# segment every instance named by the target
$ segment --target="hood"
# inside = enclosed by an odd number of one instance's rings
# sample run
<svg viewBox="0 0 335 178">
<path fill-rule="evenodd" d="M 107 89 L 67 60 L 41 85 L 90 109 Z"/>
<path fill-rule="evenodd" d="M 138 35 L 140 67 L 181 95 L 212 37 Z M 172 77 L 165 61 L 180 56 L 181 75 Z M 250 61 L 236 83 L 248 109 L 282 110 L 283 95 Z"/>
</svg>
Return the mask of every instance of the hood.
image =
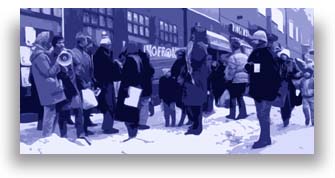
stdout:
<svg viewBox="0 0 335 178">
<path fill-rule="evenodd" d="M 39 55 L 43 53 L 47 54 L 47 49 L 46 51 L 43 47 L 39 46 L 35 45 L 37 46 L 34 46 L 33 50 L 32 48 L 32 53 L 30 59 L 32 63 Z"/>
</svg>

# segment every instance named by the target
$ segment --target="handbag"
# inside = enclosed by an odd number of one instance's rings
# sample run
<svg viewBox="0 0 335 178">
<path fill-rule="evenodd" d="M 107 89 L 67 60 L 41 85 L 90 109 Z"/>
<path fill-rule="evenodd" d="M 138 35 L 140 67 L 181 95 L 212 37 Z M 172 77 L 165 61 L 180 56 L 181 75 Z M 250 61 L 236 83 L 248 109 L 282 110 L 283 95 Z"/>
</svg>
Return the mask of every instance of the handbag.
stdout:
<svg viewBox="0 0 335 178">
<path fill-rule="evenodd" d="M 85 109 L 85 110 L 93 108 L 97 106 L 98 104 L 97 100 L 95 96 L 95 93 L 90 89 L 84 89 L 80 92 L 82 92 L 83 99 L 82 106 L 83 104 L 83 109 Z"/>
</svg>

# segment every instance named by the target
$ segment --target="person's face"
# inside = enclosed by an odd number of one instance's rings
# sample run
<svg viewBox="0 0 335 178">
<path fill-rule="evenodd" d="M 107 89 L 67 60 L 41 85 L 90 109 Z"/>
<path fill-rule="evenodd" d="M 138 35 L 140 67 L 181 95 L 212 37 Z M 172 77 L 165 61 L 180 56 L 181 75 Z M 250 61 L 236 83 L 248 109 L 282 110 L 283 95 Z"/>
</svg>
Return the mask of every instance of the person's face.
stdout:
<svg viewBox="0 0 335 178">
<path fill-rule="evenodd" d="M 60 51 L 64 49 L 65 47 L 64 40 L 62 40 L 64 39 L 60 40 L 56 43 L 55 48 L 55 49 Z"/>
<path fill-rule="evenodd" d="M 88 44 L 88 43 L 86 38 L 82 38 L 79 43 L 79 46 L 83 48 L 85 48 Z"/>
<path fill-rule="evenodd" d="M 171 76 L 171 72 L 170 71 L 166 73 L 166 76 L 169 77 Z"/>
</svg>

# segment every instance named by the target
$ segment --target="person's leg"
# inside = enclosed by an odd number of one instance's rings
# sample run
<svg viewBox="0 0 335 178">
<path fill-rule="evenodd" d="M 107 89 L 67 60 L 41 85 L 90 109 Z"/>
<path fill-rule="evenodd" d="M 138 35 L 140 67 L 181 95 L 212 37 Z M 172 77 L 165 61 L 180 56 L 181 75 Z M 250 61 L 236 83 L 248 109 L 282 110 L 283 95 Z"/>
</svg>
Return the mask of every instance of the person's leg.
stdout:
<svg viewBox="0 0 335 178">
<path fill-rule="evenodd" d="M 114 111 L 113 106 L 108 106 L 108 109 L 105 111 L 103 120 L 102 127 L 103 133 L 108 134 L 112 134 L 117 133 L 120 131 L 117 129 L 113 128 L 114 124 L 114 119 L 115 115 Z"/>
<path fill-rule="evenodd" d="M 75 118 L 75 125 L 77 136 L 77 138 L 82 137 L 84 133 L 83 115 L 83 109 L 81 108 L 77 108 L 79 109 L 75 109 L 73 110 Z"/>
<path fill-rule="evenodd" d="M 83 114 L 84 120 L 83 124 L 84 130 L 86 136 L 91 135 L 95 134 L 93 132 L 88 130 L 89 123 L 90 124 L 92 124 L 90 118 L 91 112 L 90 108 L 89 110 L 83 110 Z"/>
<path fill-rule="evenodd" d="M 289 121 L 291 114 L 291 107 L 289 102 L 289 98 L 287 97 L 289 97 L 288 95 L 285 99 L 284 106 L 280 108 L 281 112 L 281 116 L 283 121 L 283 126 L 286 127 L 289 125 Z"/>
<path fill-rule="evenodd" d="M 164 116 L 165 122 L 165 127 L 169 127 L 169 122 L 170 112 L 170 108 L 168 104 L 164 102 L 163 103 Z"/>
<path fill-rule="evenodd" d="M 303 98 L 302 103 L 303 108 L 303 112 L 305 116 L 305 125 L 308 126 L 310 122 L 310 118 L 309 107 L 309 103 L 307 98 Z"/>
<path fill-rule="evenodd" d="M 146 126 L 149 115 L 149 97 L 142 97 L 140 100 L 140 116 L 139 125 L 142 126 Z"/>
<path fill-rule="evenodd" d="M 56 118 L 56 106 L 54 105 L 47 105 L 49 106 L 44 106 L 43 122 L 42 135 L 43 137 L 47 137 L 51 135 L 54 129 L 54 125 Z"/>
<path fill-rule="evenodd" d="M 308 100 L 309 101 L 309 105 L 311 118 L 312 126 L 314 126 L 314 98 L 313 97 Z"/>
<path fill-rule="evenodd" d="M 261 101 L 259 102 L 255 101 L 257 116 L 259 121 L 260 127 L 260 133 L 259 140 L 254 143 L 252 147 L 253 149 L 260 148 L 264 147 L 271 144 L 270 129 L 270 119 L 269 114 L 270 116 L 271 105 L 269 102 L 265 101 Z"/>
<path fill-rule="evenodd" d="M 192 123 L 193 124 L 189 127 L 189 131 L 190 130 L 194 129 L 194 118 L 192 108 L 192 106 L 185 106 L 185 108 L 186 114 L 188 118 Z"/>
<path fill-rule="evenodd" d="M 70 110 L 66 110 L 64 111 L 60 111 L 59 113 L 59 117 L 58 121 L 60 132 L 61 137 L 65 137 L 66 139 L 67 135 L 67 121 L 70 116 L 71 118 L 71 114 Z"/>
<path fill-rule="evenodd" d="M 184 123 L 185 118 L 186 116 L 186 112 L 185 107 L 182 107 L 181 110 L 181 117 L 178 125 L 179 127 L 183 125 Z"/>
<path fill-rule="evenodd" d="M 236 111 L 236 99 L 237 98 L 234 97 L 230 98 L 230 103 L 229 101 L 230 105 L 229 103 L 230 106 L 229 111 L 229 115 L 226 116 L 226 118 L 231 119 L 235 119 Z"/>
<path fill-rule="evenodd" d="M 237 118 L 238 119 L 243 119 L 247 117 L 248 116 L 247 114 L 245 102 L 242 94 L 241 97 L 240 95 L 237 99 L 239 108 L 239 114 Z"/>
<path fill-rule="evenodd" d="M 196 114 L 197 122 L 197 128 L 196 126 L 197 133 L 195 134 L 199 135 L 202 131 L 203 130 L 202 119 L 203 115 L 202 108 L 203 107 L 199 106 L 195 109 L 197 110 Z"/>
<path fill-rule="evenodd" d="M 176 123 L 176 115 L 175 106 L 176 104 L 175 103 L 171 103 L 170 106 L 170 113 L 172 121 L 171 126 L 174 127 L 175 127 Z"/>
<path fill-rule="evenodd" d="M 37 130 L 42 130 L 43 126 L 43 107 L 41 106 L 37 106 L 39 107 L 38 112 L 38 119 L 37 126 Z"/>
</svg>

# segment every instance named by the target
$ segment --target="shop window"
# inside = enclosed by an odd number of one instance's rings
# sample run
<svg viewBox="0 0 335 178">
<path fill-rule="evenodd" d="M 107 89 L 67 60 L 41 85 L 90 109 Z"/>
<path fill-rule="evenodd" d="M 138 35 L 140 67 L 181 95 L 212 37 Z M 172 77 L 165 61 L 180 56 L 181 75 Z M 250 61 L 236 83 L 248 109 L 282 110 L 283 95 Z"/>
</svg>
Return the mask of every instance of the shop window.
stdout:
<svg viewBox="0 0 335 178">
<path fill-rule="evenodd" d="M 169 32 L 168 31 L 168 24 L 166 23 L 164 23 L 164 25 L 165 29 L 164 27 L 165 31 Z"/>
<path fill-rule="evenodd" d="M 128 23 L 128 32 L 131 33 L 133 32 L 132 28 L 133 30 L 132 25 L 131 23 L 130 23 Z"/>
<path fill-rule="evenodd" d="M 99 17 L 99 25 L 103 27 L 107 25 L 106 24 L 105 17 L 101 15 Z"/>
<path fill-rule="evenodd" d="M 289 22 L 289 36 L 292 38 L 294 38 L 294 31 L 293 20 L 290 19 Z"/>
<path fill-rule="evenodd" d="M 295 37 L 296 35 L 296 41 L 299 42 L 299 28 L 297 26 L 295 31 L 296 33 Z"/>
<path fill-rule="evenodd" d="M 160 30 L 164 30 L 164 22 L 162 21 L 160 21 Z"/>
<path fill-rule="evenodd" d="M 176 35 L 177 31 L 177 28 L 174 24 L 173 29 L 173 33 L 175 33 Z"/>
<path fill-rule="evenodd" d="M 40 13 L 40 8 L 31 8 L 31 11 L 35 12 Z"/>
<path fill-rule="evenodd" d="M 90 21 L 90 17 L 88 13 L 86 11 L 83 15 L 83 22 L 85 23 L 89 23 Z"/>
<path fill-rule="evenodd" d="M 139 27 L 140 35 L 143 36 L 144 36 L 144 27 L 142 26 Z"/>
<path fill-rule="evenodd" d="M 107 27 L 109 28 L 113 28 L 113 22 L 112 18 L 107 18 Z"/>
<path fill-rule="evenodd" d="M 50 15 L 51 15 L 51 8 L 43 8 L 41 9 L 43 14 Z"/>
<path fill-rule="evenodd" d="M 103 14 L 107 13 L 106 12 L 104 8 L 99 8 L 98 12 L 99 10 L 99 13 Z"/>
<path fill-rule="evenodd" d="M 145 28 L 145 36 L 148 37 L 150 36 L 149 29 L 147 28 Z"/>
<path fill-rule="evenodd" d="M 149 26 L 149 17 L 145 16 L 145 26 Z"/>
<path fill-rule="evenodd" d="M 160 39 L 163 40 L 164 40 L 164 32 L 162 30 L 160 33 Z"/>
<path fill-rule="evenodd" d="M 142 25 L 144 25 L 144 17 L 141 15 L 139 15 L 139 23 Z"/>
<path fill-rule="evenodd" d="M 62 17 L 62 9 L 60 8 L 54 8 L 53 11 L 54 16 L 58 17 Z"/>
<path fill-rule="evenodd" d="M 94 25 L 98 25 L 98 20 L 99 22 L 98 18 L 98 15 L 92 14 L 91 15 L 91 23 Z"/>
<path fill-rule="evenodd" d="M 127 13 L 127 17 L 128 21 L 132 21 L 132 12 L 128 11 Z"/>
<path fill-rule="evenodd" d="M 138 23 L 138 14 L 134 13 L 133 14 L 133 22 Z"/>
<path fill-rule="evenodd" d="M 107 11 L 107 15 L 112 16 L 113 16 L 113 9 L 111 8 L 107 8 L 106 11 Z"/>
<path fill-rule="evenodd" d="M 133 32 L 134 34 L 138 34 L 138 26 L 134 24 L 133 27 Z"/>
</svg>

